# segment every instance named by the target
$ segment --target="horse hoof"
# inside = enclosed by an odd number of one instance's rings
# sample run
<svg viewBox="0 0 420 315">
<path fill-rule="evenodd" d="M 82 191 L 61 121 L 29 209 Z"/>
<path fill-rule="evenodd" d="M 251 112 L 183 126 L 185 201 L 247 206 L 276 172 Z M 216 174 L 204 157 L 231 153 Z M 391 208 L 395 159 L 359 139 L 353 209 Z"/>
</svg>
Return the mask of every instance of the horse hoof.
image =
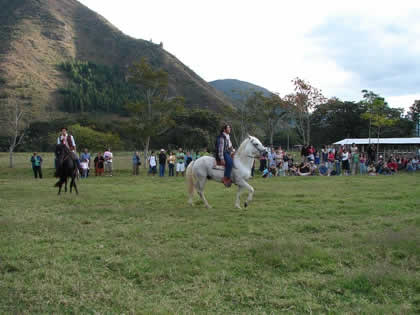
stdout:
<svg viewBox="0 0 420 315">
<path fill-rule="evenodd" d="M 245 209 L 246 208 L 248 207 L 248 203 L 246 201 L 244 204 Z"/>
</svg>

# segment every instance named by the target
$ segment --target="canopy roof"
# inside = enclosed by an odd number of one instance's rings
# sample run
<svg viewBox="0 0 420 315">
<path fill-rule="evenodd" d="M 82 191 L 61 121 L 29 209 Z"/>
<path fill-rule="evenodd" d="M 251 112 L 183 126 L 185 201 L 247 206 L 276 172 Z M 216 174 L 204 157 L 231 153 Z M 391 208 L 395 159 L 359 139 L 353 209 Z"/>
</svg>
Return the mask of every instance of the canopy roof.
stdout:
<svg viewBox="0 0 420 315">
<path fill-rule="evenodd" d="M 420 137 L 411 137 L 409 138 L 379 138 L 379 144 L 420 144 Z M 369 144 L 369 138 L 348 138 L 334 143 L 334 144 L 339 145 L 351 145 L 352 143 L 359 144 Z M 370 143 L 372 144 L 376 144 L 378 143 L 378 139 L 376 138 L 370 138 Z"/>
</svg>

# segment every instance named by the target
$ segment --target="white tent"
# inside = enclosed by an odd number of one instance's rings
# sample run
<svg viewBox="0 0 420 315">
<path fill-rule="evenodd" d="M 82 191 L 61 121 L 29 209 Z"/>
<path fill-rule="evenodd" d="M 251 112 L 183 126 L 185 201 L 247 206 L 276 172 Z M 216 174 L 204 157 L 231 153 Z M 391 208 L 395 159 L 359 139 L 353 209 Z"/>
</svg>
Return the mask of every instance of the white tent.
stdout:
<svg viewBox="0 0 420 315">
<path fill-rule="evenodd" d="M 379 144 L 384 145 L 420 145 L 420 137 L 412 137 L 408 138 L 379 138 Z M 364 145 L 369 144 L 369 138 L 349 138 L 333 143 L 336 145 L 351 145 L 353 142 L 357 145 Z M 373 144 L 378 144 L 378 138 L 370 138 L 370 143 Z"/>
</svg>

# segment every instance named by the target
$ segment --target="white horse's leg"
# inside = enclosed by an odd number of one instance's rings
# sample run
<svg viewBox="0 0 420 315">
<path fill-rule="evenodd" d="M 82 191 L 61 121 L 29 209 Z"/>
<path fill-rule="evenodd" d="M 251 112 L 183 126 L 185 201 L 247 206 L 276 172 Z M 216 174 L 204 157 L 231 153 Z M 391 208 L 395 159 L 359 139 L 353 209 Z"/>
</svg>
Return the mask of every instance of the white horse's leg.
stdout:
<svg viewBox="0 0 420 315">
<path fill-rule="evenodd" d="M 205 197 L 204 192 L 200 191 L 198 191 L 198 193 L 200 197 L 203 201 L 206 207 L 206 208 L 210 209 L 211 207 Z"/>
<path fill-rule="evenodd" d="M 237 207 L 239 206 L 240 208 L 240 201 L 239 197 L 241 189 L 242 188 L 247 188 L 248 190 L 248 196 L 247 200 L 244 204 L 245 207 L 247 207 L 252 200 L 253 198 L 254 191 L 255 191 L 253 187 L 244 180 L 242 180 L 239 186 L 237 198 L 235 206 Z"/>
<path fill-rule="evenodd" d="M 238 190 L 236 196 L 235 206 L 236 208 L 241 209 L 240 202 L 240 196 L 244 187 L 241 182 L 241 184 L 238 184 Z"/>
<path fill-rule="evenodd" d="M 249 184 L 246 182 L 245 181 L 245 186 L 248 190 L 248 196 L 247 200 L 244 205 L 246 208 L 251 201 L 252 201 L 254 192 L 255 191 L 253 187 Z"/>
<path fill-rule="evenodd" d="M 195 189 L 196 189 L 199 196 L 204 203 L 206 207 L 207 208 L 211 208 L 204 194 L 204 189 L 207 179 L 206 177 L 200 177 L 202 178 L 197 178 L 195 184 Z"/>
</svg>

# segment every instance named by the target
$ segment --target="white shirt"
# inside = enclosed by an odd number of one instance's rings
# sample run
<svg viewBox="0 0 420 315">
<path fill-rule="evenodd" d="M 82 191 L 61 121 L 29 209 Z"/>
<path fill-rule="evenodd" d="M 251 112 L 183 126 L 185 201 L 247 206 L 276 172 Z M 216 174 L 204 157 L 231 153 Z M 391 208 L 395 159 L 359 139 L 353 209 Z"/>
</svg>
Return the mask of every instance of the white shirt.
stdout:
<svg viewBox="0 0 420 315">
<path fill-rule="evenodd" d="M 342 155 L 342 161 L 348 160 L 349 156 L 349 153 L 347 152 L 343 152 Z"/>
<path fill-rule="evenodd" d="M 154 156 L 150 156 L 149 159 L 149 163 L 150 167 L 153 167 L 157 165 L 156 162 L 156 157 Z"/>
<path fill-rule="evenodd" d="M 230 139 L 230 135 L 225 133 L 224 131 L 223 133 L 225 137 L 228 142 L 228 148 L 232 148 L 232 144 Z"/>
<path fill-rule="evenodd" d="M 105 151 L 103 156 L 104 156 L 105 161 L 111 163 L 112 163 L 113 154 L 109 151 Z"/>
<path fill-rule="evenodd" d="M 64 136 L 60 134 L 60 135 L 57 139 L 57 144 L 61 144 L 62 142 L 60 141 L 64 141 L 63 142 L 69 149 L 70 145 L 67 143 L 67 139 L 68 135 L 67 134 Z M 75 143 L 74 138 L 71 134 L 70 139 L 71 137 L 71 143 L 72 141 L 71 145 L 75 148 L 76 148 L 76 144 Z"/>
</svg>

